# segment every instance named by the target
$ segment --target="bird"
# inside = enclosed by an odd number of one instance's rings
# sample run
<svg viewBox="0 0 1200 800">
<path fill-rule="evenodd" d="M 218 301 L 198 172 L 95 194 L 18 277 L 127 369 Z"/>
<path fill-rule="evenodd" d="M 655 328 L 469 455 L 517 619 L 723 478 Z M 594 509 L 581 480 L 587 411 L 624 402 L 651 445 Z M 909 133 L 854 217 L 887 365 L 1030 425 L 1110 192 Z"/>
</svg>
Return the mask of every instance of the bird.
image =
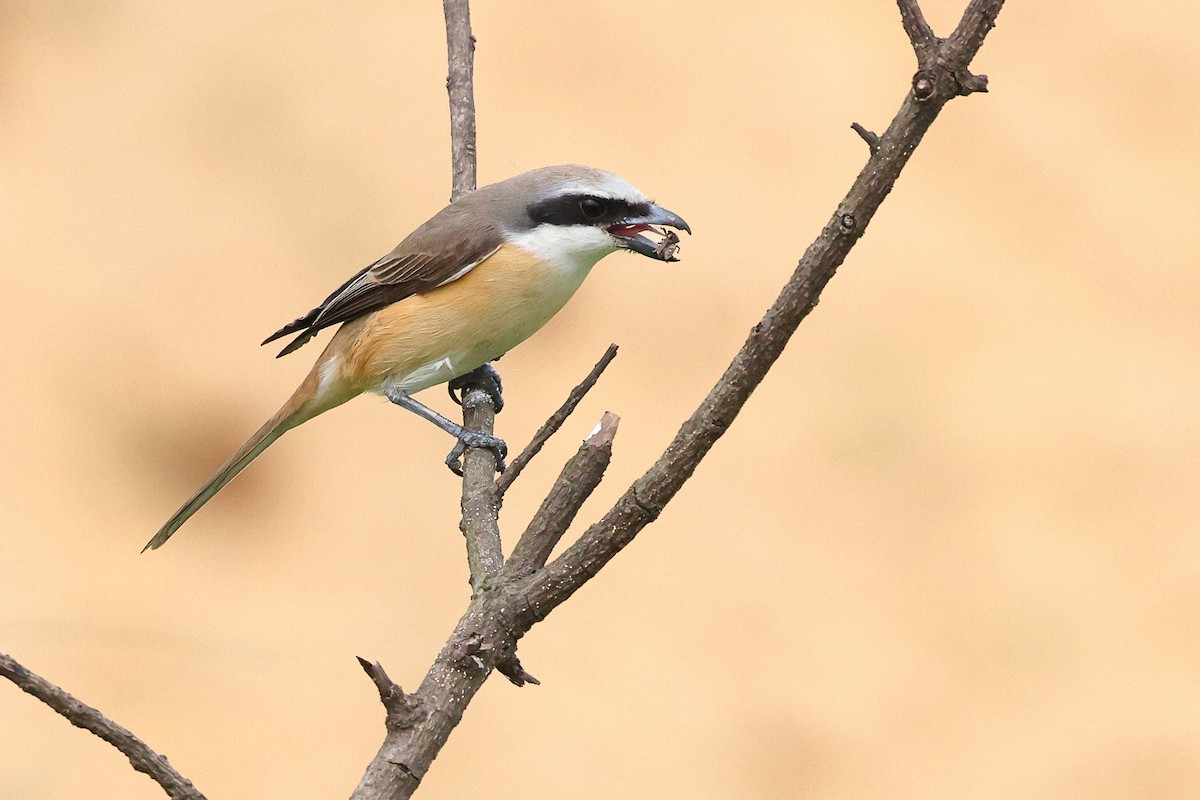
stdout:
<svg viewBox="0 0 1200 800">
<path fill-rule="evenodd" d="M 361 269 L 316 307 L 266 338 L 263 345 L 295 333 L 277 358 L 296 351 L 324 329 L 340 326 L 290 399 L 214 472 L 208 481 L 174 513 L 142 550 L 160 548 L 186 521 L 284 433 L 363 393 L 377 393 L 439 426 L 458 439 L 445 463 L 458 473 L 458 461 L 467 446 L 492 448 L 502 471 L 506 446 L 498 437 L 467 430 L 412 398 L 413 393 L 448 382 L 453 393 L 470 379 L 478 379 L 495 401 L 497 412 L 502 406 L 501 383 L 490 363 L 538 331 L 569 301 L 598 260 L 622 249 L 661 261 L 677 261 L 678 237 L 672 229 L 692 233 L 683 218 L 656 203 L 624 179 L 608 171 L 576 163 L 536 168 L 465 194 L 420 225 L 387 255 Z"/>
</svg>

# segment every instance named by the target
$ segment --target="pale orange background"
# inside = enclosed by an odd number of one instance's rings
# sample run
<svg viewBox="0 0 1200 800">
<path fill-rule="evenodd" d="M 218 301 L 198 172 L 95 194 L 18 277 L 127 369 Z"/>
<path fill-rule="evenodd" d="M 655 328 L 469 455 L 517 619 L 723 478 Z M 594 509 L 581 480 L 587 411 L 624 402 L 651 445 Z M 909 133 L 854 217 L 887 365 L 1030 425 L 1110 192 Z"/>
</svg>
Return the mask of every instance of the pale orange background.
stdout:
<svg viewBox="0 0 1200 800">
<path fill-rule="evenodd" d="M 1131 12 L 1118 3 L 1011 1 L 976 63 L 993 90 L 949 105 L 820 304 L 730 432 L 657 524 L 522 644 L 523 662 L 545 685 L 519 690 L 496 678 L 486 685 L 422 787 L 423 798 L 1180 798 L 1200 796 L 1200 288 L 1197 260 L 1198 6 L 1178 0 Z M 448 437 L 378 399 L 359 399 L 287 437 L 156 554 L 137 553 L 164 518 L 291 391 L 317 350 L 279 361 L 257 344 L 438 209 L 449 195 L 444 39 L 439 3 L 190 3 L 53 0 L 5 5 L 0 16 L 0 212 L 3 384 L 0 394 L 0 647 L 141 734 L 214 799 L 346 797 L 383 737 L 382 708 L 353 656 L 379 658 L 402 685 L 414 685 L 467 601 L 456 506 L 459 487 L 440 464 Z M 607 408 L 623 417 L 613 466 L 584 517 L 592 520 L 653 458 L 719 373 L 840 199 L 867 155 L 848 123 L 883 128 L 902 100 L 914 63 L 893 2 L 475 3 L 481 180 L 571 159 L 618 171 L 693 224 L 677 266 L 617 255 L 602 263 L 564 314 L 501 363 L 510 403 L 499 432 L 519 447 L 612 340 L 622 357 L 508 499 L 503 520 L 511 542 L 564 460 Z M 0 682 L 0 798 L 159 798 L 162 792 L 112 749 Z M 949 32 L 965 0 L 927 1 L 936 30 Z M 441 389 L 425 398 L 450 411 Z"/>
</svg>

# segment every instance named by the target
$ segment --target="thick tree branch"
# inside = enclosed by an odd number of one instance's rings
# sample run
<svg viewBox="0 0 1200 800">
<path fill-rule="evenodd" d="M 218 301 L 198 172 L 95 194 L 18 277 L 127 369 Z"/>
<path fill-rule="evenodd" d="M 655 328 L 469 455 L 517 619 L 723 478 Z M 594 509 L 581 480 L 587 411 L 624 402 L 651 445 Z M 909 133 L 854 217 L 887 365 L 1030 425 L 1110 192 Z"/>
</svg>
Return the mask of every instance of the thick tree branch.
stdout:
<svg viewBox="0 0 1200 800">
<path fill-rule="evenodd" d="M 24 691 L 38 699 L 66 718 L 71 724 L 91 732 L 115 747 L 128 758 L 134 769 L 147 775 L 159 784 L 170 797 L 179 800 L 205 800 L 204 795 L 170 765 L 165 757 L 155 752 L 130 731 L 109 719 L 98 710 L 83 703 L 61 688 L 30 671 L 6 654 L 0 653 L 0 674 L 13 682 Z"/>
<path fill-rule="evenodd" d="M 476 138 L 476 120 L 473 90 L 473 61 L 475 41 L 471 31 L 469 0 L 443 0 L 446 28 L 448 69 L 447 86 L 451 121 L 452 199 L 457 199 L 475 189 L 477 182 Z M 500 498 L 493 479 L 497 465 L 495 454 L 484 448 L 468 448 L 463 457 L 462 519 L 459 527 L 466 540 L 471 586 L 478 593 L 504 564 L 498 521 Z M 494 430 L 495 408 L 489 395 L 478 384 L 470 383 L 463 389 L 462 400 L 465 428 L 490 435 Z"/>
<path fill-rule="evenodd" d="M 919 70 L 896 118 L 873 144 L 871 158 L 816 240 L 811 244 L 772 307 L 754 328 L 726 371 L 656 463 L 625 492 L 615 505 L 556 560 L 541 566 L 604 471 L 616 420 L 600 428 L 566 467 L 506 566 L 483 582 L 475 580 L 476 590 L 466 611 L 411 700 L 413 707 L 403 725 L 390 725 L 386 739 L 352 797 L 359 800 L 410 797 L 477 691 L 494 668 L 519 684 L 529 679 L 515 656 L 519 639 L 595 574 L 661 512 L 736 417 L 800 323 L 816 305 L 821 292 L 871 220 L 942 107 L 953 97 L 986 87 L 982 79 L 966 71 L 1004 0 L 973 0 L 954 35 L 943 41 L 933 35 L 915 2 L 899 0 L 902 20 L 917 55 Z M 392 685 L 380 668 L 372 677 L 386 703 Z M 478 517 L 494 523 L 493 506 L 485 504 Z M 491 527 L 465 521 L 463 529 Z"/>
<path fill-rule="evenodd" d="M 389 800 L 409 797 L 415 792 L 434 759 L 461 718 L 468 704 L 498 663 L 513 663 L 516 667 L 508 671 L 523 673 L 515 659 L 517 636 L 511 628 L 510 594 L 493 589 L 476 594 L 420 685 L 410 698 L 418 705 L 408 726 L 389 726 L 387 736 L 352 795 L 351 800 Z"/>
<path fill-rule="evenodd" d="M 506 472 L 497 479 L 498 490 L 501 497 L 517 478 L 532 459 L 558 430 L 578 405 L 583 398 L 595 385 L 601 375 L 616 356 L 619 347 L 614 343 L 609 345 L 605 353 L 589 373 L 569 394 L 566 400 L 547 420 L 539 429 L 526 447 L 510 464 Z"/>
<path fill-rule="evenodd" d="M 779 297 L 757 325 L 713 389 L 683 426 L 656 464 L 632 485 L 603 518 L 588 529 L 566 552 L 543 570 L 525 580 L 521 590 L 531 612 L 525 623 L 532 625 L 577 590 L 663 511 L 719 437 L 725 433 L 755 388 L 778 357 L 801 321 L 814 309 L 823 290 L 890 191 L 903 168 L 945 103 L 962 92 L 959 77 L 977 52 L 1003 4 L 1003 0 L 972 0 L 958 30 L 936 46 L 937 58 L 921 65 L 934 86 L 924 97 L 912 91 L 879 141 L 879 149 L 873 154 L 817 239 L 810 245 Z M 915 3 L 900 2 L 907 30 Z"/>
<path fill-rule="evenodd" d="M 498 523 L 499 495 L 494 476 L 497 463 L 490 450 L 469 447 L 463 457 L 462 530 L 466 540 L 473 595 L 467 611 L 434 661 L 417 691 L 405 697 L 402 724 L 391 724 L 396 717 L 388 698 L 391 683 L 381 666 L 359 660 L 375 682 L 388 713 L 388 734 L 352 795 L 352 800 L 379 800 L 411 797 L 470 701 L 498 662 L 513 683 L 536 682 L 520 665 L 515 656 L 516 637 L 497 621 L 496 607 L 488 588 L 503 562 Z M 475 111 L 473 93 L 473 58 L 475 41 L 470 29 L 469 0 L 443 0 L 447 34 L 448 68 L 447 86 L 451 119 L 453 200 L 475 189 L 477 183 Z M 469 429 L 492 434 L 496 412 L 490 395 L 476 382 L 463 387 L 464 425 Z"/>
<path fill-rule="evenodd" d="M 460 528 L 466 540 L 471 584 L 474 591 L 479 593 L 500 570 L 504 563 L 498 520 L 500 496 L 493 476 L 497 467 L 496 455 L 489 448 L 467 448 L 464 458 Z M 486 391 L 473 383 L 464 389 L 463 402 L 464 425 L 469 429 L 489 433 L 493 432 L 495 416 L 493 401 Z"/>
</svg>

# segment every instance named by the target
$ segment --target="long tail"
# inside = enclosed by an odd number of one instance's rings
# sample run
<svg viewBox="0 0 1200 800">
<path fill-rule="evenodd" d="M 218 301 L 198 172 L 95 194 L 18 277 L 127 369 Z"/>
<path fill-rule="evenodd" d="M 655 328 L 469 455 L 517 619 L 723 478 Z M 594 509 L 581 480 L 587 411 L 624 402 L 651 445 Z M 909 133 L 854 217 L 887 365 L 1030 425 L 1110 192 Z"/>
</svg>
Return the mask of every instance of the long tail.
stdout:
<svg viewBox="0 0 1200 800">
<path fill-rule="evenodd" d="M 197 511 L 282 435 L 292 428 L 345 401 L 348 397 L 342 397 L 333 402 L 319 402 L 316 395 L 315 371 L 298 389 L 289 401 L 233 454 L 197 492 L 171 517 L 141 551 L 158 549 Z"/>
</svg>

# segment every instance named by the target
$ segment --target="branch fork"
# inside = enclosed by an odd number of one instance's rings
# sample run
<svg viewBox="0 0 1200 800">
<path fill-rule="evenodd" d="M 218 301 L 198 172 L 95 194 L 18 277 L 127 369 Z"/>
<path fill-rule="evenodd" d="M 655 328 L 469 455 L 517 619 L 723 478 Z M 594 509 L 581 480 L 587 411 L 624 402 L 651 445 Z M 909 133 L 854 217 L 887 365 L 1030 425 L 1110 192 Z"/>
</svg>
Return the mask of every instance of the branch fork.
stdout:
<svg viewBox="0 0 1200 800">
<path fill-rule="evenodd" d="M 945 39 L 939 38 L 926 20 L 918 0 L 897 0 L 903 27 L 915 54 L 918 67 L 911 80 L 911 98 L 920 103 L 932 103 L 938 109 L 953 97 L 988 91 L 988 79 L 986 75 L 970 73 L 968 66 L 986 34 L 993 28 L 1003 0 L 972 0 L 955 32 Z M 855 121 L 850 127 L 867 143 L 871 157 L 877 156 L 883 144 L 879 136 Z"/>
<path fill-rule="evenodd" d="M 987 76 L 971 74 L 967 67 L 983 37 L 993 27 L 1002 2 L 985 2 L 974 0 L 969 5 L 960 24 L 950 38 L 942 39 L 936 36 L 925 18 L 917 0 L 898 0 L 902 23 L 918 61 L 918 70 L 912 81 L 913 96 L 918 100 L 929 100 L 936 92 L 946 93 L 946 98 L 987 91 Z M 973 50 L 966 38 L 977 39 Z"/>
<path fill-rule="evenodd" d="M 352 796 L 357 800 L 391 800 L 410 797 L 475 695 L 494 669 L 518 686 L 538 681 L 523 668 L 515 653 L 519 639 L 594 576 L 660 514 L 736 417 L 799 325 L 816 306 L 822 291 L 866 228 L 939 111 L 953 97 L 987 90 L 987 76 L 971 74 L 967 68 L 993 26 L 1004 0 L 970 0 L 962 20 L 950 36 L 940 40 L 927 23 L 916 0 L 897 0 L 902 24 L 917 57 L 918 71 L 897 115 L 882 135 L 855 123 L 851 126 L 870 148 L 870 158 L 834 214 L 804 254 L 773 305 L 754 327 L 726 370 L 657 461 L 621 495 L 614 505 L 553 561 L 549 558 L 608 466 L 619 419 L 608 413 L 564 468 L 506 562 L 501 547 L 498 515 L 504 493 L 593 385 L 616 352 L 614 345 L 498 480 L 494 453 L 470 447 L 464 457 L 461 529 L 466 540 L 472 592 L 470 603 L 416 691 L 406 694 L 378 662 L 359 659 L 387 711 L 387 735 Z M 126 754 L 135 768 L 148 774 L 174 799 L 205 800 L 190 782 L 128 731 L 0 653 L 0 673 L 72 721 L 97 734 Z M 454 198 L 474 189 L 476 179 L 474 102 L 472 86 L 474 41 L 470 28 L 468 0 L 443 0 L 447 25 Z M 491 434 L 496 413 L 483 386 L 464 386 L 464 423 L 469 429 Z"/>
</svg>

